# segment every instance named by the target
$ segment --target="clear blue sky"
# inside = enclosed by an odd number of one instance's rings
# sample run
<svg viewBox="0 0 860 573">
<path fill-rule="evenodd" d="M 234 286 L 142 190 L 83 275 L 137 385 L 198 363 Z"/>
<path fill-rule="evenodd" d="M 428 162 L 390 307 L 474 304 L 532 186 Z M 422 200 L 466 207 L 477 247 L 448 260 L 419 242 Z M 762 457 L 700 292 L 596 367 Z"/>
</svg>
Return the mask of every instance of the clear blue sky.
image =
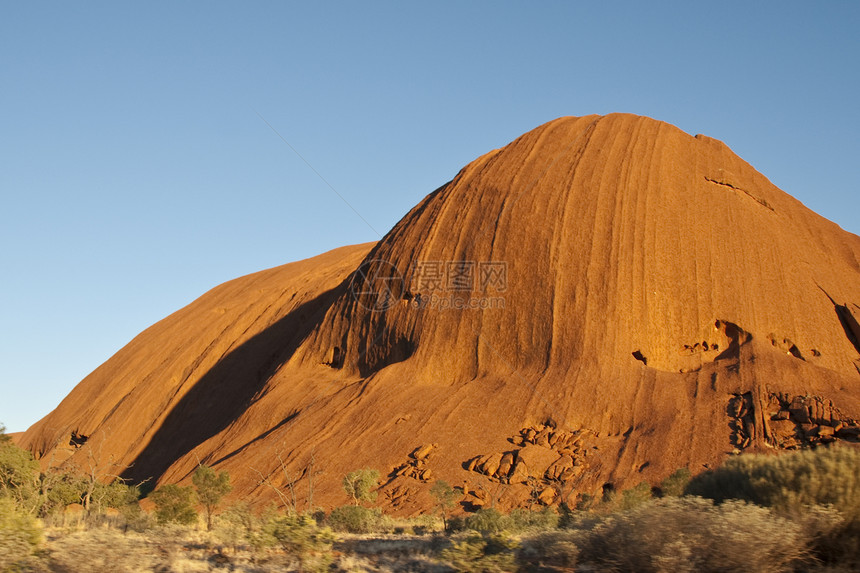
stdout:
<svg viewBox="0 0 860 573">
<path fill-rule="evenodd" d="M 559 116 L 622 111 L 651 116 L 722 140 L 784 190 L 849 231 L 860 233 L 860 80 L 860 2 L 758 2 L 603 2 L 243 3 L 203 2 L 103 3 L 99 2 L 3 2 L 0 13 L 0 420 L 11 431 L 22 430 L 50 411 L 80 380 L 143 329 L 227 279 L 378 237 L 257 115 L 262 116 L 383 235 L 407 210 L 475 157 Z"/>
</svg>

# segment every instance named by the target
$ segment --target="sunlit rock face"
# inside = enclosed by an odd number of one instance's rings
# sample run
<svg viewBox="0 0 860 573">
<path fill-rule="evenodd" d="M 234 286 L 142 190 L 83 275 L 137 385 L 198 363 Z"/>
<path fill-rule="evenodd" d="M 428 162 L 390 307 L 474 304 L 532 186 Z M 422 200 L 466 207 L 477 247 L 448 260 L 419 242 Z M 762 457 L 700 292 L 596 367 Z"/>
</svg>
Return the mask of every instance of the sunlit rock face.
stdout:
<svg viewBox="0 0 860 573">
<path fill-rule="evenodd" d="M 83 464 L 97 453 L 127 477 L 169 482 L 187 479 L 200 461 L 231 472 L 237 495 L 265 502 L 292 482 L 300 504 L 345 504 L 340 479 L 350 470 L 371 466 L 383 474 L 380 504 L 405 514 L 430 508 L 429 486 L 437 477 L 464 488 L 464 505 L 554 503 L 571 494 L 658 481 L 682 466 L 695 472 L 716 465 L 730 452 L 801 447 L 818 442 L 856 441 L 860 402 L 860 239 L 808 210 L 716 140 L 641 116 L 617 114 L 556 119 L 473 161 L 414 208 L 379 243 L 353 246 L 227 282 L 150 328 L 83 380 L 58 408 L 20 438 L 47 463 Z"/>
</svg>

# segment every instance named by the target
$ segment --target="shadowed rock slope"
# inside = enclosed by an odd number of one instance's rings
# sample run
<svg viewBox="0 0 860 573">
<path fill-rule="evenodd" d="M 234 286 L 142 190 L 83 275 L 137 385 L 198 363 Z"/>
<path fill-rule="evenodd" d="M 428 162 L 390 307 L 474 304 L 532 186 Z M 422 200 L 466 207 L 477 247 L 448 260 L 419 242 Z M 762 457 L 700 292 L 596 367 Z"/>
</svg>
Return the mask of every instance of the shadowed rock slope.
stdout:
<svg viewBox="0 0 860 573">
<path fill-rule="evenodd" d="M 374 467 L 385 476 L 379 502 L 405 514 L 430 507 L 429 484 L 438 477 L 464 488 L 463 505 L 553 503 L 572 494 L 658 481 L 681 466 L 697 472 L 739 451 L 795 448 L 820 443 L 857 441 L 860 400 L 860 239 L 808 210 L 716 140 L 643 117 L 617 114 L 554 120 L 475 160 L 406 215 L 379 243 L 349 247 L 225 283 L 147 330 L 80 383 L 55 411 L 29 429 L 21 441 L 49 464 L 115 463 L 127 477 L 167 482 L 187 479 L 199 461 L 230 471 L 239 494 L 266 501 L 292 482 L 300 504 L 333 505 L 347 502 L 340 488 L 341 476 L 355 468 Z"/>
</svg>

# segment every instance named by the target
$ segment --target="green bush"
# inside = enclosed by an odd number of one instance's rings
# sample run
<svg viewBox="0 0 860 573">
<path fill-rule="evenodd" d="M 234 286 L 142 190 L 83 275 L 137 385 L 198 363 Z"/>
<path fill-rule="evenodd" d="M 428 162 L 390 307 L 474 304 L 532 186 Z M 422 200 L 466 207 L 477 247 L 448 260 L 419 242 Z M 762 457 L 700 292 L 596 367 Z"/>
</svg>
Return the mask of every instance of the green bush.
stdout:
<svg viewBox="0 0 860 573">
<path fill-rule="evenodd" d="M 39 478 L 38 487 L 39 494 L 35 512 L 39 517 L 44 518 L 62 512 L 67 505 L 75 503 L 82 503 L 83 496 L 87 486 L 83 476 L 61 472 L 57 470 L 51 470 L 41 474 Z"/>
<path fill-rule="evenodd" d="M 327 570 L 333 559 L 331 551 L 335 539 L 330 529 L 326 527 L 319 527 L 314 518 L 309 515 L 290 514 L 276 517 L 267 521 L 263 528 L 266 534 L 276 541 L 284 551 L 298 559 L 300 571 L 320 571 Z"/>
<path fill-rule="evenodd" d="M 543 531 L 555 529 L 559 526 L 560 516 L 554 508 L 550 507 L 546 507 L 536 511 L 524 509 L 515 509 L 510 512 L 508 516 L 508 526 L 513 531 L 521 531 L 534 530 Z"/>
<path fill-rule="evenodd" d="M 379 531 L 382 527 L 383 517 L 380 510 L 376 508 L 372 509 L 361 506 L 351 505 L 335 508 L 327 518 L 326 521 L 329 526 L 336 531 L 352 533 L 370 533 Z"/>
<path fill-rule="evenodd" d="M 662 481 L 660 485 L 661 495 L 664 497 L 677 497 L 683 495 L 691 479 L 691 472 L 686 468 L 680 468 Z"/>
<path fill-rule="evenodd" d="M 0 442 L 0 496 L 12 499 L 20 506 L 30 511 L 35 511 L 40 504 L 39 498 L 40 494 L 39 489 L 39 465 L 30 452 L 18 447 L 7 437 Z"/>
<path fill-rule="evenodd" d="M 450 547 L 442 551 L 441 558 L 451 564 L 458 571 L 479 573 L 515 571 L 516 567 L 516 551 L 518 547 L 518 543 L 507 537 L 500 535 L 483 536 L 476 534 L 472 534 L 464 538 L 454 541 Z"/>
<path fill-rule="evenodd" d="M 42 540 L 41 527 L 35 519 L 16 505 L 13 500 L 6 498 L 0 498 L 0 572 L 25 570 L 29 559 Z"/>
<path fill-rule="evenodd" d="M 651 485 L 646 482 L 641 482 L 637 486 L 622 491 L 619 502 L 621 511 L 632 509 L 645 503 L 652 499 Z"/>
<path fill-rule="evenodd" d="M 510 528 L 510 522 L 507 516 L 506 516 L 494 508 L 483 508 L 466 518 L 465 524 L 467 528 L 481 533 L 494 534 L 499 533 Z"/>
<path fill-rule="evenodd" d="M 103 511 L 108 508 L 118 509 L 122 511 L 126 510 L 127 506 L 133 506 L 139 508 L 138 503 L 140 493 L 137 487 L 125 484 L 120 481 L 115 481 L 108 484 L 96 483 L 92 496 L 92 502 L 96 511 Z"/>
<path fill-rule="evenodd" d="M 156 506 L 155 516 L 159 524 L 174 523 L 188 525 L 197 522 L 197 514 L 193 506 L 194 502 L 194 492 L 190 486 L 181 486 L 174 484 L 167 484 L 158 488 L 149 496 Z"/>
<path fill-rule="evenodd" d="M 379 471 L 374 469 L 360 469 L 348 473 L 344 478 L 342 484 L 345 491 L 352 499 L 354 504 L 358 505 L 362 501 L 373 502 L 376 498 L 376 492 L 372 489 L 377 486 L 380 475 Z"/>
</svg>

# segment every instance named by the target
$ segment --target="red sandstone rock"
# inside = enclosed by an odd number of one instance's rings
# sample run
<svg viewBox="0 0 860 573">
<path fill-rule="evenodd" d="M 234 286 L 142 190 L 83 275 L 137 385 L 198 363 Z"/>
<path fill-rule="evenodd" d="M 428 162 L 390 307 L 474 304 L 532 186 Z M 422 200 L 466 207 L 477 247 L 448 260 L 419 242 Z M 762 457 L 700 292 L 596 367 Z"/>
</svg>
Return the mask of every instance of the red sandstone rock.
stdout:
<svg viewBox="0 0 860 573">
<path fill-rule="evenodd" d="M 237 495 L 264 502 L 274 496 L 253 470 L 275 474 L 282 458 L 292 476 L 317 471 L 315 504 L 344 504 L 340 481 L 353 468 L 397 468 L 419 444 L 439 443 L 430 460 L 433 476 L 457 484 L 470 475 L 462 464 L 483 452 L 509 451 L 508 437 L 552 419 L 558 432 L 590 427 L 599 435 L 588 440 L 589 464 L 577 481 L 578 489 L 595 493 L 607 481 L 622 489 L 647 479 L 654 484 L 681 466 L 695 471 L 717 465 L 733 447 L 728 408 L 732 396 L 748 396 L 743 416 L 758 430 L 743 437 L 749 449 L 762 448 L 768 438 L 764 422 L 772 394 L 821 397 L 850 419 L 860 418 L 858 327 L 860 296 L 860 239 L 808 210 L 716 140 L 643 117 L 617 114 L 554 120 L 473 161 L 413 209 L 379 243 L 349 247 L 225 283 L 140 334 L 84 380 L 48 415 L 19 439 L 47 465 L 70 434 L 89 438 L 65 463 L 86 463 L 88 450 L 119 461 L 129 478 L 160 483 L 188 480 L 200 461 L 231 472 Z M 462 287 L 469 279 L 478 308 L 440 308 L 431 297 L 452 295 L 451 285 L 386 281 L 386 293 L 360 287 L 388 273 L 408 277 L 424 263 L 450 263 L 460 271 L 451 284 Z M 857 439 L 856 425 L 834 432 L 840 438 Z M 501 263 L 505 276 L 481 275 Z M 398 301 L 380 310 L 379 301 Z"/>
</svg>

